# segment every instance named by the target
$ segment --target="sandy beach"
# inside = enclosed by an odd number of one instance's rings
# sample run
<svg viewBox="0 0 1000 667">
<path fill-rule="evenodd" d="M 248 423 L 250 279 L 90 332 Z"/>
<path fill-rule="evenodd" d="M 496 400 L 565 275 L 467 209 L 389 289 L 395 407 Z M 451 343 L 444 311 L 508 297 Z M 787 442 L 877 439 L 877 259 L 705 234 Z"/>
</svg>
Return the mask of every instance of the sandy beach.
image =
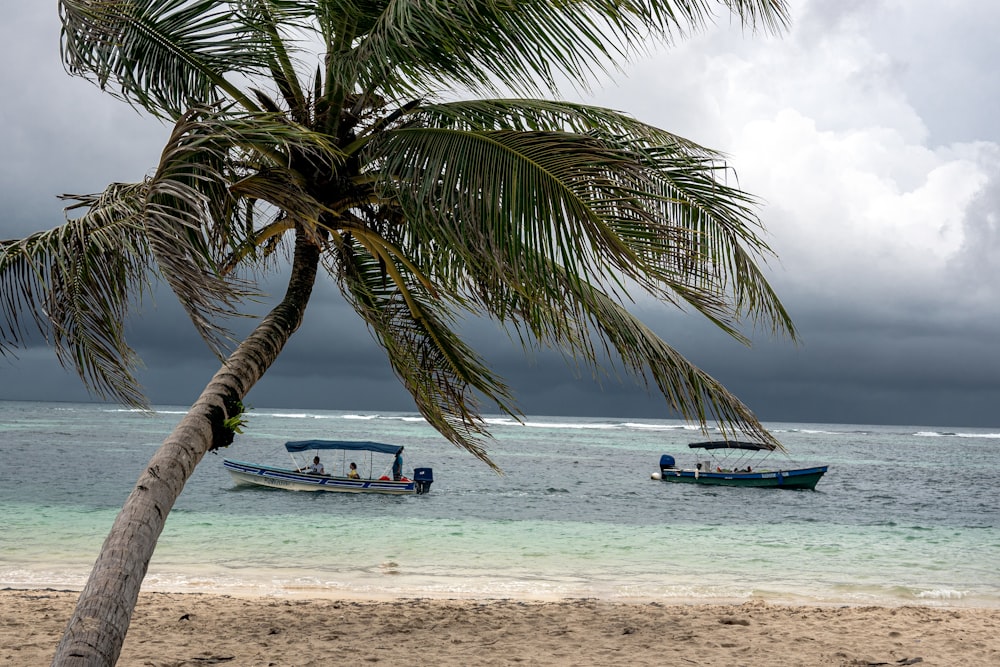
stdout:
<svg viewBox="0 0 1000 667">
<path fill-rule="evenodd" d="M 248 666 L 383 665 L 688 665 L 962 665 L 968 667 L 1000 664 L 1000 610 L 979 608 L 834 606 L 788 606 L 755 601 L 736 605 L 636 603 L 614 603 L 590 599 L 551 602 L 412 599 L 396 601 L 266 598 L 251 599 L 219 595 L 183 593 L 144 593 L 141 597 L 118 665 L 168 667 L 217 664 Z M 47 665 L 78 594 L 64 590 L 0 590 L 0 664 L 30 666 Z"/>
</svg>

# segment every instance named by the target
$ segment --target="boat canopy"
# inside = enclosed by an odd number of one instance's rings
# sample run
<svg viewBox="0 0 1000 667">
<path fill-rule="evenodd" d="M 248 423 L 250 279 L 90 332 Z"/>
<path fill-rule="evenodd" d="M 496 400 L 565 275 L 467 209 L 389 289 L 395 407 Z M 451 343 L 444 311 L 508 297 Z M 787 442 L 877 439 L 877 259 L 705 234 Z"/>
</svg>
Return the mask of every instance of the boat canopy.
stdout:
<svg viewBox="0 0 1000 667">
<path fill-rule="evenodd" d="M 311 450 L 334 450 L 367 451 L 396 455 L 404 446 L 365 441 L 343 441 L 321 440 L 305 440 L 286 442 L 285 447 L 288 452 L 301 452 Z"/>
<path fill-rule="evenodd" d="M 772 444 L 759 443 L 740 441 L 733 441 L 723 440 L 721 441 L 713 441 L 694 443 L 689 444 L 689 448 L 710 449 L 736 449 L 754 451 L 762 451 L 760 450 L 773 451 L 777 447 Z"/>
</svg>

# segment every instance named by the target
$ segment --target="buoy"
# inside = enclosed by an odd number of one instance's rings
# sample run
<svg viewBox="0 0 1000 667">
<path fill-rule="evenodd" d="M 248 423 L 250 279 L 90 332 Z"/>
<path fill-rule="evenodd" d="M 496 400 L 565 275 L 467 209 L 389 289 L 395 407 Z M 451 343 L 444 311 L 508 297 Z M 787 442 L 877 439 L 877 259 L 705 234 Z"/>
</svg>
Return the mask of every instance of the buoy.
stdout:
<svg viewBox="0 0 1000 667">
<path fill-rule="evenodd" d="M 655 480 L 659 480 L 661 479 L 661 475 L 659 472 L 655 472 L 651 474 L 651 479 Z"/>
</svg>

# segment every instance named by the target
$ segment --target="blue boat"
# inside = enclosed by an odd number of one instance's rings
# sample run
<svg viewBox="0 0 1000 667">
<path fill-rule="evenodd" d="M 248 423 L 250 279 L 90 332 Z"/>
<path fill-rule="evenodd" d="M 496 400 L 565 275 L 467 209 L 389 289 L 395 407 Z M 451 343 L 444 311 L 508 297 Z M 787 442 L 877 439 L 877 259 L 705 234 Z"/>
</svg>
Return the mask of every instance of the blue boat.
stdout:
<svg viewBox="0 0 1000 667">
<path fill-rule="evenodd" d="M 721 486 L 757 487 L 814 490 L 818 482 L 828 469 L 826 465 L 803 468 L 767 468 L 766 457 L 776 449 L 776 445 L 750 442 L 723 440 L 688 444 L 690 448 L 708 453 L 708 458 L 703 457 L 691 468 L 678 468 L 673 456 L 667 454 L 661 455 L 659 471 L 651 474 L 651 479 L 674 482 Z"/>
<path fill-rule="evenodd" d="M 317 491 L 389 494 L 423 494 L 429 492 L 433 479 L 432 468 L 414 468 L 412 479 L 403 475 L 401 467 L 403 446 L 366 441 L 304 440 L 286 442 L 285 448 L 292 460 L 292 468 L 287 468 L 226 459 L 222 463 L 237 483 L 298 491 Z M 339 451 L 341 460 L 330 464 L 329 468 L 321 461 L 320 452 Z M 354 453 L 361 459 L 360 466 L 354 461 L 348 464 L 348 453 Z M 375 454 L 386 455 L 391 458 L 382 457 L 378 463 Z"/>
</svg>

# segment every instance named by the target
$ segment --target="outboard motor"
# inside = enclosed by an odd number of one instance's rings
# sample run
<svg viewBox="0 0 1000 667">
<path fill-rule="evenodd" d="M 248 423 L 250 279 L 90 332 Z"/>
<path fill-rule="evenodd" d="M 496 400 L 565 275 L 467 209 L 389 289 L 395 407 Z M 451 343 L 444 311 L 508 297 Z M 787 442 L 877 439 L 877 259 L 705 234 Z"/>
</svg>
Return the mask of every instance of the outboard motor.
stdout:
<svg viewBox="0 0 1000 667">
<path fill-rule="evenodd" d="M 676 469 L 675 460 L 671 455 L 663 454 L 660 459 L 660 468 L 661 472 L 668 470 L 672 470 Z"/>
<path fill-rule="evenodd" d="M 433 479 L 432 468 L 414 468 L 414 474 L 415 490 L 417 494 L 423 494 L 429 492 Z"/>
</svg>

